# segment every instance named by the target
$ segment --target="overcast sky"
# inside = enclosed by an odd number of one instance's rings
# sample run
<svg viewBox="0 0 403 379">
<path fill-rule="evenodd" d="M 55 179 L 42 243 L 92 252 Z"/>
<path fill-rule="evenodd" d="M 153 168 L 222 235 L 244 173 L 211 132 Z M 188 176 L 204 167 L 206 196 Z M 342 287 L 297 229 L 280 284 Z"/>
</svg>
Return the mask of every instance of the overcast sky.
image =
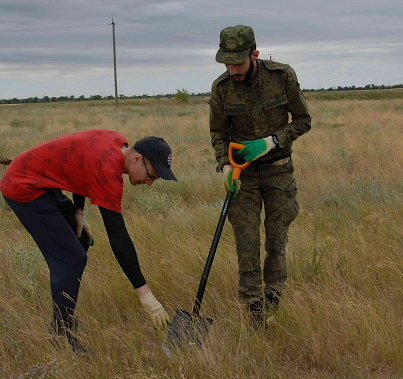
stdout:
<svg viewBox="0 0 403 379">
<path fill-rule="evenodd" d="M 290 64 L 296 72 L 302 88 L 316 89 L 337 86 L 391 85 L 403 83 L 403 0 L 284 0 L 280 1 L 264 0 L 113 0 L 0 0 L 0 99 L 52 96 L 114 95 L 114 78 L 111 15 L 115 21 L 117 58 L 118 93 L 129 96 L 147 94 L 152 95 L 172 93 L 183 88 L 191 92 L 209 92 L 214 79 L 225 70 L 225 66 L 214 61 L 218 47 L 220 31 L 225 27 L 240 24 L 253 26 L 260 57 Z"/>
</svg>

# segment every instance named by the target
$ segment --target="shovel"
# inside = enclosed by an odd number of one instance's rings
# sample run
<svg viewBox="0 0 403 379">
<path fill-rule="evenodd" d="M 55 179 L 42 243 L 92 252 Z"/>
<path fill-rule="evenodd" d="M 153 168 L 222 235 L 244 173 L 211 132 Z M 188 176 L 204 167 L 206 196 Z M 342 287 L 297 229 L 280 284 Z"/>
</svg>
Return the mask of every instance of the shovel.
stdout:
<svg viewBox="0 0 403 379">
<path fill-rule="evenodd" d="M 174 358 L 172 348 L 181 349 L 187 346 L 195 346 L 200 348 L 203 340 L 207 334 L 212 323 L 213 319 L 205 317 L 201 317 L 199 313 L 205 289 L 212 264 L 228 211 L 233 196 L 232 192 L 228 191 L 221 213 L 212 243 L 200 282 L 194 306 L 191 313 L 182 309 L 177 309 L 174 315 L 162 345 L 163 350 L 170 359 Z M 246 162 L 242 164 L 238 164 L 234 162 L 232 155 L 233 150 L 241 150 L 245 145 L 231 142 L 229 146 L 229 160 L 233 168 L 232 179 L 239 179 L 241 170 L 249 166 L 250 162 Z"/>
</svg>

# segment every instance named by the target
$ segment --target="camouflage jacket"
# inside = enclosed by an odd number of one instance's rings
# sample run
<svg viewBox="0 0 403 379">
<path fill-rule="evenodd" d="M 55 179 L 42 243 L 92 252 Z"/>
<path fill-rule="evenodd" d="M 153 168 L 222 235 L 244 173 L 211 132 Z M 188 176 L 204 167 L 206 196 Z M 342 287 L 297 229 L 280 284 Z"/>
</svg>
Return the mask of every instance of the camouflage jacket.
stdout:
<svg viewBox="0 0 403 379">
<path fill-rule="evenodd" d="M 279 147 L 257 160 L 260 161 L 268 161 L 291 155 L 293 141 L 311 129 L 311 118 L 308 113 L 308 108 L 304 97 L 302 93 L 294 70 L 288 65 L 272 61 L 258 60 L 259 70 L 257 77 L 253 83 L 238 83 L 226 72 L 216 79 L 213 84 L 210 102 L 210 117 L 209 121 L 211 141 L 215 151 L 216 159 L 218 163 L 217 172 L 221 170 L 224 164 L 229 163 L 228 156 L 229 143 L 264 138 L 275 133 L 279 141 Z M 289 113 L 292 117 L 289 123 Z"/>
</svg>

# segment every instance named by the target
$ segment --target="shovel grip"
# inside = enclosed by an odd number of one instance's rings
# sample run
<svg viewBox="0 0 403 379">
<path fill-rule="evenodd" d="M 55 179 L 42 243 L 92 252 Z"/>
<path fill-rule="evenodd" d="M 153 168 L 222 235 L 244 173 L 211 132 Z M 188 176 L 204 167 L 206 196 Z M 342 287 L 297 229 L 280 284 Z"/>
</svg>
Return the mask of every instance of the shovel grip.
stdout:
<svg viewBox="0 0 403 379">
<path fill-rule="evenodd" d="M 245 145 L 233 142 L 230 142 L 229 146 L 228 155 L 230 163 L 233 167 L 232 180 L 235 179 L 239 179 L 241 171 L 249 166 L 251 162 L 246 162 L 242 164 L 239 164 L 234 161 L 233 156 L 233 150 L 241 150 Z"/>
</svg>

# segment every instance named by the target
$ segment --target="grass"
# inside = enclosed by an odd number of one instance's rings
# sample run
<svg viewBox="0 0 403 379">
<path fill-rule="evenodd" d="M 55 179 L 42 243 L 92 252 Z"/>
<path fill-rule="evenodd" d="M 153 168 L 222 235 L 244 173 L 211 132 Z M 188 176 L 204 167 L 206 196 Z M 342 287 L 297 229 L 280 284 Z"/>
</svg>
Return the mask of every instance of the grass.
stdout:
<svg viewBox="0 0 403 379">
<path fill-rule="evenodd" d="M 295 142 L 294 154 L 300 214 L 290 228 L 288 250 L 289 279 L 279 311 L 264 333 L 253 333 L 248 326 L 245 306 L 237 297 L 237 262 L 232 231 L 228 222 L 224 227 L 202 305 L 202 314 L 216 319 L 201 350 L 186 350 L 175 362 L 168 360 L 160 347 L 165 334 L 153 329 L 134 292 L 113 256 L 98 209 L 87 202 L 88 218 L 97 243 L 89 251 L 89 260 L 83 278 L 76 314 L 81 321 L 80 336 L 83 343 L 94 351 L 94 356 L 84 359 L 77 358 L 64 344 L 58 351 L 49 343 L 47 331 L 51 304 L 46 264 L 30 237 L 4 202 L 0 200 L 0 353 L 1 358 L 0 377 L 25 378 L 32 377 L 61 378 L 398 378 L 403 376 L 402 326 L 403 300 L 402 166 L 403 99 L 386 97 L 372 100 L 316 98 L 309 95 L 308 100 L 313 122 L 312 131 Z M 88 102 L 56 104 L 29 104 L 0 108 L 0 155 L 12 158 L 19 152 L 48 139 L 65 133 L 94 128 L 116 129 L 126 135 L 131 143 L 146 135 L 163 136 L 173 148 L 173 170 L 179 179 L 177 183 L 159 182 L 150 187 L 131 187 L 126 180 L 122 212 L 138 253 L 143 272 L 154 292 L 172 316 L 176 308 L 191 309 L 225 196 L 220 175 L 215 172 L 214 154 L 209 140 L 207 99 L 182 104 L 174 100 L 122 100 L 117 110 L 112 102 Z"/>
</svg>

